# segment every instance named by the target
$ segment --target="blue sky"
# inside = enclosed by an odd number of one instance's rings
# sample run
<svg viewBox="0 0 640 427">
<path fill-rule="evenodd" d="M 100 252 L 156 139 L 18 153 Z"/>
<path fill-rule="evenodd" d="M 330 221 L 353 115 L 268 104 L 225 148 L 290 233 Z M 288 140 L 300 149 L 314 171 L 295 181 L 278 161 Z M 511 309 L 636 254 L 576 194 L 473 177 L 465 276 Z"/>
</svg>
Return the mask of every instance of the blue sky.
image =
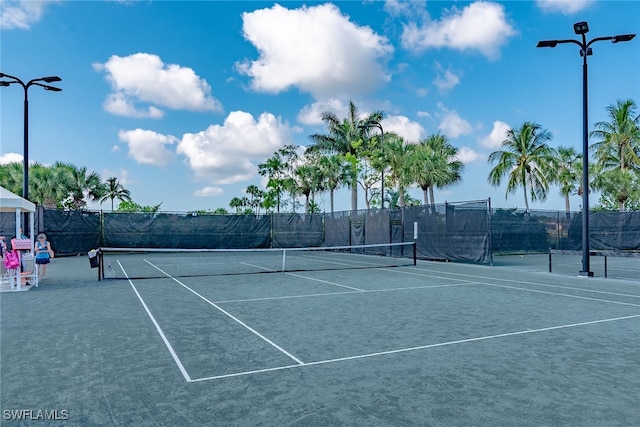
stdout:
<svg viewBox="0 0 640 427">
<path fill-rule="evenodd" d="M 462 184 L 436 193 L 436 202 L 492 198 L 495 207 L 524 206 L 521 192 L 505 197 L 505 188 L 492 188 L 487 182 L 489 153 L 497 148 L 506 128 L 534 120 L 553 133 L 552 145 L 581 147 L 582 102 L 581 62 L 576 45 L 562 45 L 554 49 L 535 49 L 538 40 L 574 38 L 573 23 L 588 20 L 591 37 L 640 32 L 640 1 L 574 1 L 549 0 L 499 2 L 390 1 L 300 2 L 57 1 L 40 2 L 2 1 L 0 71 L 26 79 L 59 74 L 62 93 L 45 92 L 34 86 L 30 91 L 30 159 L 45 163 L 64 161 L 86 166 L 105 177 L 118 176 L 139 204 L 162 204 L 163 211 L 223 208 L 249 184 L 262 185 L 255 166 L 284 144 L 308 145 L 308 134 L 324 131 L 318 117 L 326 109 L 344 115 L 348 99 L 353 99 L 363 113 L 383 109 L 385 130 L 393 130 L 413 141 L 439 131 L 444 132 L 459 149 L 466 166 Z M 596 43 L 590 62 L 590 123 L 606 119 L 604 108 L 618 99 L 640 100 L 640 37 L 627 44 Z M 1 88 L 1 162 L 22 159 L 22 90 L 13 86 Z M 564 209 L 555 187 L 546 202 L 533 204 L 531 208 Z M 350 207 L 346 189 L 337 194 L 337 209 Z M 572 208 L 580 208 L 580 197 L 573 196 Z M 328 210 L 328 195 L 319 199 Z"/>
</svg>

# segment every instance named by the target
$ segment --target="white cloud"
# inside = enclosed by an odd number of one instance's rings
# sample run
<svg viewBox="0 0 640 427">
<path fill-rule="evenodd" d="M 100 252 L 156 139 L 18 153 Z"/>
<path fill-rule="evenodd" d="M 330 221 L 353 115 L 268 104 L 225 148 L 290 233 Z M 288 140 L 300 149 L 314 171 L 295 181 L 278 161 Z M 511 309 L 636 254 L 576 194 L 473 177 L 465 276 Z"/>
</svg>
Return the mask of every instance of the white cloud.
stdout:
<svg viewBox="0 0 640 427">
<path fill-rule="evenodd" d="M 56 0 L 39 1 L 31 0 L 4 0 L 0 2 L 0 28 L 7 30 L 16 28 L 21 29 L 29 29 L 32 25 L 40 20 L 45 10 L 50 4 L 60 2 Z"/>
<path fill-rule="evenodd" d="M 302 108 L 297 117 L 298 122 L 307 125 L 315 125 L 322 124 L 322 113 L 329 111 L 333 112 L 340 117 L 346 116 L 348 109 L 347 103 L 339 99 L 331 98 L 330 99 L 317 101 Z"/>
<path fill-rule="evenodd" d="M 112 153 L 120 151 L 120 149 L 121 149 L 119 145 L 113 145 L 111 151 Z"/>
<path fill-rule="evenodd" d="M 295 87 L 302 91 L 311 93 L 318 99 L 329 98 L 342 95 L 368 92 L 391 79 L 379 61 L 393 52 L 393 48 L 386 38 L 375 33 L 371 28 L 356 25 L 333 4 L 324 4 L 316 6 L 288 9 L 276 4 L 271 8 L 247 12 L 242 15 L 244 37 L 254 45 L 259 53 L 259 58 L 253 61 L 245 60 L 237 64 L 238 71 L 252 78 L 251 86 L 258 91 L 276 93 Z"/>
<path fill-rule="evenodd" d="M 460 10 L 454 6 L 439 21 L 433 20 L 420 24 L 412 22 L 404 26 L 402 37 L 402 45 L 406 48 L 418 52 L 431 48 L 447 47 L 463 51 L 470 50 L 477 50 L 490 59 L 497 59 L 501 46 L 507 42 L 508 38 L 516 34 L 515 28 L 508 22 L 503 5 L 491 2 L 477 1 L 466 6 Z"/>
<path fill-rule="evenodd" d="M 494 149 L 500 147 L 506 136 L 507 131 L 511 128 L 509 125 L 501 121 L 494 121 L 492 130 L 490 134 L 484 137 L 479 139 L 479 144 L 486 148 Z"/>
<path fill-rule="evenodd" d="M 384 11 L 392 17 L 408 16 L 415 19 L 417 18 L 428 19 L 428 14 L 426 8 L 426 0 L 413 0 L 409 1 L 395 0 L 385 0 Z"/>
<path fill-rule="evenodd" d="M 257 171 L 256 164 L 264 160 L 284 145 L 292 143 L 292 134 L 300 130 L 290 127 L 272 114 L 266 113 L 261 114 L 257 121 L 251 114 L 241 111 L 234 111 L 229 114 L 222 125 L 211 125 L 206 130 L 196 133 L 185 133 L 177 148 L 177 152 L 185 156 L 188 164 L 199 179 L 205 180 L 217 185 L 229 184 L 248 180 L 254 177 Z"/>
<path fill-rule="evenodd" d="M 149 106 L 146 110 L 136 108 L 133 102 L 133 100 L 122 93 L 111 93 L 107 98 L 103 104 L 104 110 L 112 114 L 128 117 L 139 118 L 161 118 L 165 115 L 163 111 L 153 106 Z"/>
<path fill-rule="evenodd" d="M 427 111 L 417 111 L 417 116 L 423 118 L 430 118 L 431 116 L 431 114 Z"/>
<path fill-rule="evenodd" d="M 129 148 L 129 155 L 139 163 L 144 164 L 148 164 L 160 166 L 168 164 L 172 160 L 173 156 L 172 152 L 167 148 L 179 140 L 173 136 L 160 134 L 150 130 L 144 130 L 139 128 L 134 130 L 123 130 L 119 131 L 118 136 L 120 140 L 127 143 Z"/>
<path fill-rule="evenodd" d="M 217 196 L 223 194 L 224 190 L 222 188 L 213 186 L 207 186 L 194 192 L 193 195 L 197 197 L 212 197 Z"/>
<path fill-rule="evenodd" d="M 435 64 L 438 74 L 434 80 L 433 83 L 442 93 L 454 87 L 460 83 L 460 77 L 451 70 L 446 70 L 442 67 L 440 63 L 436 62 Z"/>
<path fill-rule="evenodd" d="M 416 142 L 420 140 L 424 134 L 425 130 L 421 124 L 411 120 L 405 116 L 400 115 L 396 116 L 386 116 L 382 123 L 385 132 L 394 132 L 402 137 L 409 142 Z"/>
<path fill-rule="evenodd" d="M 22 163 L 23 161 L 23 155 L 18 153 L 9 152 L 4 154 L 0 155 L 0 165 L 4 165 L 17 162 L 18 163 Z"/>
<path fill-rule="evenodd" d="M 416 95 L 419 97 L 425 97 L 428 93 L 428 89 L 424 88 L 418 88 L 416 92 Z"/>
<path fill-rule="evenodd" d="M 461 147 L 458 151 L 456 158 L 463 163 L 466 164 L 480 160 L 484 157 L 472 149 L 468 147 Z"/>
<path fill-rule="evenodd" d="M 438 128 L 450 138 L 456 138 L 462 135 L 466 135 L 471 133 L 473 129 L 469 122 L 461 117 L 455 110 L 450 110 L 440 103 L 437 104 L 440 111 L 437 115 L 442 120 Z"/>
<path fill-rule="evenodd" d="M 205 80 L 197 75 L 193 69 L 175 64 L 165 64 L 159 56 L 146 53 L 138 53 L 123 57 L 112 55 L 107 62 L 93 64 L 94 69 L 105 73 L 111 84 L 113 92 L 107 98 L 104 104 L 105 110 L 113 114 L 131 117 L 138 117 L 161 118 L 164 113 L 156 106 L 194 111 L 221 111 L 222 107 L 219 101 L 211 96 L 211 88 Z M 153 104 L 141 109 L 136 107 L 136 103 Z"/>
<path fill-rule="evenodd" d="M 556 12 L 561 13 L 566 15 L 570 15 L 576 13 L 585 9 L 591 5 L 595 0 L 536 0 L 536 4 L 543 12 L 548 13 L 552 13 Z"/>
</svg>

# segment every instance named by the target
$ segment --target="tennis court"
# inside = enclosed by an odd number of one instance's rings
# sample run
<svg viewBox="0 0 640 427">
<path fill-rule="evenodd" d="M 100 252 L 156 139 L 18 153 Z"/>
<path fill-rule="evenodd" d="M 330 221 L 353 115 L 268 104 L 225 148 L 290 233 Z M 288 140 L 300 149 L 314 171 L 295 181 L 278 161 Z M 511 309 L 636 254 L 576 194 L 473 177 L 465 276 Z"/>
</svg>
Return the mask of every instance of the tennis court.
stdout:
<svg viewBox="0 0 640 427">
<path fill-rule="evenodd" d="M 64 425 L 455 425 L 581 425 L 636 425 L 640 417 L 640 286 L 636 281 L 587 279 L 501 267 L 425 262 L 370 266 L 379 258 L 361 255 L 336 258 L 313 254 L 305 259 L 312 271 L 275 272 L 270 274 L 205 275 L 198 272 L 199 254 L 191 254 L 192 267 L 167 256 L 123 256 L 112 261 L 121 279 L 98 282 L 85 257 L 56 259 L 48 278 L 37 290 L 7 295 L 1 297 L 2 410 L 68 410 Z M 277 260 L 245 259 L 238 252 L 221 259 L 220 267 L 244 262 L 267 272 Z M 330 262 L 338 268 L 314 270 Z M 28 423 L 3 419 L 8 426 Z"/>
</svg>

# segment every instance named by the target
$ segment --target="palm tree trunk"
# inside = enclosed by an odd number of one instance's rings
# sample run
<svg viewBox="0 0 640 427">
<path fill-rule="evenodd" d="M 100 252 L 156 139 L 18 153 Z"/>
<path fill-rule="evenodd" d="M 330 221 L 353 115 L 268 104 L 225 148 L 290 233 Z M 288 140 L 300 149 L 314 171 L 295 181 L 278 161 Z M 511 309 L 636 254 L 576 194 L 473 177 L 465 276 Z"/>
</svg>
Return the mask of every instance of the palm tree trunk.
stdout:
<svg viewBox="0 0 640 427">
<path fill-rule="evenodd" d="M 529 206 L 527 194 L 527 187 L 525 182 L 523 185 L 523 190 L 525 202 L 525 210 L 527 214 L 529 211 Z"/>
<path fill-rule="evenodd" d="M 351 183 L 351 209 L 353 212 L 357 211 L 358 207 L 358 191 L 357 182 L 355 178 Z"/>
<path fill-rule="evenodd" d="M 111 201 L 111 211 L 115 210 L 114 209 L 114 199 L 112 196 Z"/>
<path fill-rule="evenodd" d="M 428 187 L 424 186 L 422 186 L 423 193 L 424 205 L 427 206 L 429 205 L 428 192 Z"/>
<path fill-rule="evenodd" d="M 399 195 L 399 204 L 400 208 L 404 208 L 405 206 L 405 199 L 404 194 L 405 190 L 404 190 L 403 186 L 399 185 L 398 187 Z"/>
<path fill-rule="evenodd" d="M 305 214 L 307 214 L 309 213 L 310 201 L 309 194 L 305 194 Z"/>
<path fill-rule="evenodd" d="M 429 187 L 430 198 L 430 202 L 431 204 L 434 208 L 435 210 L 435 202 L 434 191 L 434 187 L 432 186 Z"/>
<path fill-rule="evenodd" d="M 570 214 L 570 206 L 569 195 L 567 194 L 565 194 L 565 209 L 567 214 Z"/>
<path fill-rule="evenodd" d="M 333 215 L 334 211 L 334 189 L 330 189 L 330 206 L 331 212 Z"/>
</svg>

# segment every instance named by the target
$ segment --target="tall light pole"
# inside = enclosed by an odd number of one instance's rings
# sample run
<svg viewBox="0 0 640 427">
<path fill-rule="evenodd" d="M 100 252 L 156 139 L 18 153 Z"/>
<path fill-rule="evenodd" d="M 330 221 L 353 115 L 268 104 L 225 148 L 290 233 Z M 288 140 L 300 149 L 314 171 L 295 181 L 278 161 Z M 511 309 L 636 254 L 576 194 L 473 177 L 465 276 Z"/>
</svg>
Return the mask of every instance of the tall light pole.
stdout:
<svg viewBox="0 0 640 427">
<path fill-rule="evenodd" d="M 61 78 L 57 76 L 50 76 L 29 80 L 26 84 L 20 79 L 14 76 L 2 73 L 0 73 L 0 79 L 11 79 L 9 80 L 0 80 L 0 86 L 8 86 L 12 84 L 18 84 L 24 88 L 24 120 L 23 124 L 24 128 L 23 133 L 23 186 L 22 197 L 28 199 L 29 196 L 28 183 L 29 146 L 28 141 L 28 89 L 33 85 L 43 87 L 45 90 L 50 91 L 58 92 L 63 89 L 56 87 L 41 83 L 41 82 L 52 83 L 61 81 Z"/>
<path fill-rule="evenodd" d="M 358 126 L 361 128 L 368 128 L 377 127 L 381 132 L 381 150 L 385 149 L 384 148 L 384 131 L 382 126 L 380 122 L 376 120 L 371 120 L 362 125 Z M 384 164 L 381 170 L 381 208 L 384 209 Z"/>
<path fill-rule="evenodd" d="M 580 48 L 580 55 L 583 59 L 583 162 L 582 185 L 583 198 L 582 217 L 582 271 L 578 272 L 581 276 L 592 277 L 594 273 L 590 270 L 589 211 L 589 157 L 588 134 L 588 88 L 587 57 L 592 55 L 591 45 L 596 42 L 609 40 L 613 43 L 624 42 L 632 40 L 636 34 L 628 34 L 595 38 L 587 42 L 586 35 L 589 31 L 588 22 L 579 22 L 574 25 L 574 30 L 576 34 L 581 36 L 581 40 L 568 39 L 566 40 L 545 40 L 538 42 L 537 47 L 549 47 L 554 48 L 559 44 L 570 43 L 577 44 Z"/>
</svg>

